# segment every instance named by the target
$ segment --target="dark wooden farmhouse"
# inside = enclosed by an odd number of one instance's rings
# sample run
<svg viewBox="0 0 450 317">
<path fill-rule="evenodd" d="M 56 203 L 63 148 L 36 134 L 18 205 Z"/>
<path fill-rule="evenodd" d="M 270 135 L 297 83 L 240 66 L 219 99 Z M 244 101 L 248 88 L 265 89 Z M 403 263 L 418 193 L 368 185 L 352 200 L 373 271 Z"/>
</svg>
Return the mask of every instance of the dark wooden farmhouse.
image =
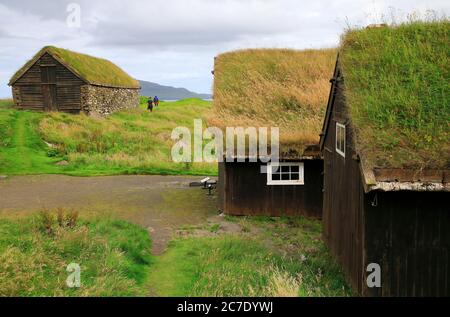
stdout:
<svg viewBox="0 0 450 317">
<path fill-rule="evenodd" d="M 217 118 L 209 123 L 225 129 L 225 125 L 233 127 L 280 127 L 280 163 L 250 162 L 249 157 L 241 157 L 246 162 L 227 162 L 219 163 L 219 179 L 218 183 L 219 201 L 219 209 L 226 214 L 233 215 L 306 216 L 319 219 L 322 215 L 323 161 L 318 147 L 320 130 L 329 89 L 328 84 L 336 53 L 334 50 L 314 50 L 304 51 L 282 50 L 249 50 L 222 54 L 215 59 L 214 107 Z M 266 168 L 267 173 L 261 173 L 262 168 Z"/>
<path fill-rule="evenodd" d="M 337 258 L 354 290 L 363 296 L 450 296 L 450 208 L 449 131 L 448 118 L 450 114 L 448 100 L 439 85 L 448 85 L 448 63 L 444 62 L 446 51 L 444 42 L 448 40 L 449 28 L 437 23 L 418 27 L 413 24 L 394 28 L 370 29 L 349 32 L 344 38 L 332 81 L 332 86 L 320 143 L 324 159 L 324 183 L 323 236 L 333 255 Z M 368 284 L 367 279 L 373 271 L 367 267 L 372 263 L 377 264 L 381 270 L 381 285 Z M 403 56 L 406 58 L 386 59 L 386 56 Z M 404 104 L 398 102 L 403 96 L 408 96 Z M 423 113 L 422 122 L 414 123 Z M 430 76 L 429 69 L 437 71 Z M 433 135 L 433 139 L 427 139 L 426 135 Z M 360 79 L 361 73 L 368 77 Z"/>
<path fill-rule="evenodd" d="M 109 61 L 59 48 L 49 46 L 43 48 L 12 77 L 9 83 L 12 88 L 14 103 L 20 109 L 40 111 L 59 111 L 71 113 L 80 113 L 105 115 L 121 109 L 137 107 L 139 103 L 139 83 L 117 66 Z"/>
<path fill-rule="evenodd" d="M 235 162 L 225 162 L 219 163 L 219 180 L 218 184 L 219 196 L 219 209 L 226 214 L 233 215 L 243 215 L 296 216 L 301 215 L 313 218 L 321 218 L 322 214 L 323 163 L 317 146 L 311 146 L 301 155 L 287 156 L 281 155 L 279 163 L 250 162 L 247 156 L 245 163 Z M 267 167 L 267 173 L 261 173 L 261 167 Z"/>
</svg>

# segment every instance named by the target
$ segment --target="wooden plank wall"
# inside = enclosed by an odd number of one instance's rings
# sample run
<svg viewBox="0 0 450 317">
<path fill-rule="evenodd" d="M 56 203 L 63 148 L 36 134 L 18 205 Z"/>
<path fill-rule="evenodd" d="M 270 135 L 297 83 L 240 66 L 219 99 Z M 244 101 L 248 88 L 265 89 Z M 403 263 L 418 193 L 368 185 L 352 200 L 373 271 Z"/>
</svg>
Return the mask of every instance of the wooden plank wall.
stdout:
<svg viewBox="0 0 450 317">
<path fill-rule="evenodd" d="M 225 163 L 221 162 L 219 163 L 218 164 L 218 183 L 217 187 L 219 195 L 218 200 L 218 207 L 221 212 L 225 212 L 225 205 L 226 197 L 225 199 L 226 193 L 226 168 Z"/>
<path fill-rule="evenodd" d="M 13 88 L 18 90 L 19 92 L 20 99 L 15 101 L 18 107 L 22 109 L 40 111 L 44 111 L 44 104 L 42 91 L 40 67 L 38 62 L 33 65 L 13 86 Z"/>
<path fill-rule="evenodd" d="M 449 193 L 441 192 L 406 192 L 388 192 L 372 193 L 367 195 L 366 206 L 366 235 L 367 263 L 377 263 L 381 265 L 382 273 L 382 289 L 366 289 L 363 295 L 378 296 L 450 296 L 450 218 Z M 377 206 L 371 206 L 375 196 L 377 194 Z"/>
<path fill-rule="evenodd" d="M 19 89 L 20 93 L 20 97 L 16 102 L 20 108 L 25 109 L 41 111 L 45 110 L 42 94 L 41 78 L 40 69 L 40 65 L 56 65 L 56 93 L 57 107 L 59 111 L 74 113 L 78 113 L 81 109 L 81 87 L 85 83 L 76 76 L 63 65 L 57 61 L 51 56 L 49 54 L 45 54 L 14 84 L 14 88 Z"/>
<path fill-rule="evenodd" d="M 302 215 L 315 218 L 321 218 L 322 210 L 322 191 L 323 179 L 322 181 L 323 164 L 322 160 L 304 161 L 305 177 L 305 185 L 273 186 L 267 186 L 267 175 L 260 172 L 261 168 L 261 163 L 221 163 L 224 165 L 218 169 L 223 180 L 219 180 L 219 201 L 222 201 L 223 210 L 226 214 L 235 215 L 258 215 L 281 216 L 295 216 Z"/>
<path fill-rule="evenodd" d="M 360 171 L 359 164 L 354 158 L 353 135 L 348 125 L 346 129 L 346 158 L 336 152 L 336 123 L 349 124 L 344 106 L 345 101 L 342 91 L 342 83 L 337 81 L 336 86 L 334 106 L 324 144 L 324 184 L 323 237 L 331 252 L 341 265 L 349 283 L 355 292 L 362 293 L 365 286 L 364 257 L 364 193 Z"/>
</svg>

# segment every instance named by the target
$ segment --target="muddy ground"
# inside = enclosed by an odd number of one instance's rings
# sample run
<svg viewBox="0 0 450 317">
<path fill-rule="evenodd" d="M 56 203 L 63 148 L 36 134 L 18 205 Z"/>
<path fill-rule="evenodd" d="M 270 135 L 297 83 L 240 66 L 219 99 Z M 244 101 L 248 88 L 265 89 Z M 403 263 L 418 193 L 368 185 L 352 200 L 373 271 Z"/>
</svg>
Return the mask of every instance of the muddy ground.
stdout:
<svg viewBox="0 0 450 317">
<path fill-rule="evenodd" d="M 148 230 L 153 240 L 152 252 L 156 255 L 161 254 L 166 248 L 168 243 L 180 228 L 187 227 L 203 226 L 209 223 L 219 223 L 224 222 L 218 216 L 216 195 L 208 196 L 207 191 L 197 187 L 189 187 L 190 182 L 199 181 L 202 177 L 166 176 L 123 176 L 91 177 L 87 178 L 58 175 L 41 175 L 39 176 L 18 176 L 0 179 L 0 216 L 25 215 L 45 209 L 66 208 L 78 210 L 81 214 L 86 213 L 113 215 L 140 225 Z"/>
</svg>

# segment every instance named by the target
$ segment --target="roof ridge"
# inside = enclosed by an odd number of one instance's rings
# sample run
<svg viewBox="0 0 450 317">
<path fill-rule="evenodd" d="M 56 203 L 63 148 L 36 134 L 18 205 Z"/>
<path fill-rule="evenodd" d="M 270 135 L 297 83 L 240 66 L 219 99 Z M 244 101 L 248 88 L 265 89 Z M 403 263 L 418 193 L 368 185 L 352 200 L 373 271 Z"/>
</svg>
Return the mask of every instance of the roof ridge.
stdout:
<svg viewBox="0 0 450 317">
<path fill-rule="evenodd" d="M 140 89 L 139 82 L 114 63 L 107 59 L 73 51 L 71 50 L 50 45 L 46 45 L 38 52 L 13 75 L 9 82 L 10 87 L 19 79 L 45 54 L 49 54 L 78 77 L 87 83 L 93 85 L 115 88 L 119 88 Z"/>
</svg>

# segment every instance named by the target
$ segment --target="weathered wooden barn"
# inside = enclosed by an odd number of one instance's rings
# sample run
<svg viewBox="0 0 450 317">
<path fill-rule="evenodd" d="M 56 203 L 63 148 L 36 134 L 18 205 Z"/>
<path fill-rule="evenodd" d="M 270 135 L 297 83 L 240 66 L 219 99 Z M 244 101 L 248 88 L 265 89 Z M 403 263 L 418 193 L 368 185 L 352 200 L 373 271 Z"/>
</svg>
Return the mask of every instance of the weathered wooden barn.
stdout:
<svg viewBox="0 0 450 317">
<path fill-rule="evenodd" d="M 333 255 L 337 258 L 354 290 L 363 296 L 450 296 L 450 156 L 448 140 L 449 133 L 448 118 L 450 114 L 448 101 L 439 86 L 448 84 L 448 63 L 443 62 L 446 54 L 443 43 L 448 40 L 449 28 L 438 24 L 408 25 L 392 28 L 352 31 L 345 36 L 332 81 L 331 91 L 320 144 L 324 159 L 324 183 L 323 236 Z M 367 272 L 368 265 L 373 263 L 378 264 L 381 270 L 381 287 L 369 287 L 367 279 L 373 271 Z M 411 127 L 416 118 L 424 114 L 422 121 Z M 402 96 L 408 96 L 406 104 L 398 103 Z M 388 142 L 394 138 L 398 138 L 394 145 Z M 434 135 L 433 140 L 427 139 L 425 135 Z M 360 79 L 361 74 L 368 74 L 364 80 Z M 435 70 L 431 76 L 427 69 Z M 437 142 L 439 146 L 433 146 L 432 142 Z M 393 58 L 403 54 L 403 58 Z"/>
<path fill-rule="evenodd" d="M 214 78 L 214 108 L 217 117 L 209 124 L 221 127 L 280 127 L 280 163 L 263 163 L 260 159 L 256 162 L 250 162 L 248 155 L 240 158 L 246 162 L 237 162 L 237 155 L 234 162 L 225 161 L 219 164 L 219 179 L 218 183 L 219 209 L 226 214 L 233 215 L 304 216 L 320 218 L 322 214 L 322 202 L 323 162 L 319 148 L 319 136 L 329 90 L 329 79 L 334 63 L 336 51 L 332 50 L 312 50 L 304 51 L 282 50 L 249 50 L 228 53 L 218 56 L 215 61 Z M 266 168 L 267 173 L 261 173 L 262 168 Z"/>
<path fill-rule="evenodd" d="M 139 94 L 140 86 L 138 82 L 113 63 L 107 60 L 86 55 L 59 48 L 48 46 L 39 51 L 35 56 L 13 75 L 9 83 L 12 88 L 12 92 L 15 105 L 20 109 L 39 111 L 58 111 L 72 113 L 81 113 L 106 115 L 118 110 L 139 106 Z"/>
</svg>

